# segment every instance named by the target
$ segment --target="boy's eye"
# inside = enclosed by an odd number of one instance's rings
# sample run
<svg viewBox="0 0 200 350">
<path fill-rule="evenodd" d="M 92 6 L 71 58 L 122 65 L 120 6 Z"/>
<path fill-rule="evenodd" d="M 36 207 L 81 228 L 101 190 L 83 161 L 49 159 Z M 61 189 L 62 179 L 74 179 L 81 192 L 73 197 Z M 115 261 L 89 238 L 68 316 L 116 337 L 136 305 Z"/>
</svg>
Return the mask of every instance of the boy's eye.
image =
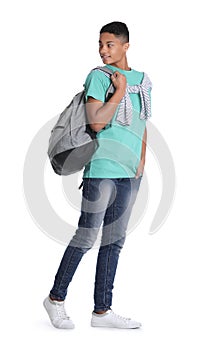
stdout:
<svg viewBox="0 0 200 350">
<path fill-rule="evenodd" d="M 112 43 L 108 43 L 107 46 L 109 48 L 113 47 L 115 45 Z M 99 49 L 102 49 L 104 45 L 101 43 L 99 43 Z"/>
</svg>

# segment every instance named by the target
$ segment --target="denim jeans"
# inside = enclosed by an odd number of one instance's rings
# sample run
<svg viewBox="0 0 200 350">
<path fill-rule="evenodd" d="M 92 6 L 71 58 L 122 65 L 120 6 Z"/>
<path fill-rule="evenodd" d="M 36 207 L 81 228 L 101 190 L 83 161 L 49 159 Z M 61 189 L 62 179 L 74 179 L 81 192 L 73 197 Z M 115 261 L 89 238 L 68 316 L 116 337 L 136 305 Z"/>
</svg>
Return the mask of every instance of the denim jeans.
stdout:
<svg viewBox="0 0 200 350">
<path fill-rule="evenodd" d="M 99 230 L 102 224 L 101 244 L 99 248 L 96 269 L 94 296 L 94 311 L 105 311 L 110 309 L 112 304 L 112 295 L 113 285 L 117 267 L 120 252 L 124 244 L 128 222 L 131 214 L 132 208 L 136 199 L 142 177 L 137 178 L 139 179 L 132 178 L 112 179 L 84 178 L 83 183 L 83 191 L 81 209 L 81 214 L 79 220 L 78 227 L 73 237 L 65 251 L 55 278 L 54 285 L 50 292 L 50 296 L 57 300 L 64 300 L 67 294 L 67 290 L 80 261 L 85 253 L 92 248 L 97 238 Z"/>
</svg>

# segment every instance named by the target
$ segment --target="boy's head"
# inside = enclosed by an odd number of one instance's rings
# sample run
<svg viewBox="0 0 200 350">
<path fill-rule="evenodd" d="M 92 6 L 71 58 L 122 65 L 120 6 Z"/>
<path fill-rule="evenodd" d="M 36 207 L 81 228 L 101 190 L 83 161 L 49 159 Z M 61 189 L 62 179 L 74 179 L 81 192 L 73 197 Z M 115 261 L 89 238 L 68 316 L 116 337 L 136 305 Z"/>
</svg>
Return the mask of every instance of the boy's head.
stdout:
<svg viewBox="0 0 200 350">
<path fill-rule="evenodd" d="M 108 24 L 107 24 L 102 27 L 100 31 L 99 46 L 99 52 L 104 64 L 108 64 L 116 66 L 120 66 L 118 64 L 126 59 L 126 53 L 129 47 L 129 32 L 127 27 L 125 23 L 119 22 L 112 22 Z"/>
<path fill-rule="evenodd" d="M 125 43 L 129 43 L 129 31 L 126 24 L 125 23 L 114 21 L 116 22 L 112 22 L 103 26 L 100 31 L 100 35 L 103 33 L 107 33 L 114 34 L 121 42 Z"/>
</svg>

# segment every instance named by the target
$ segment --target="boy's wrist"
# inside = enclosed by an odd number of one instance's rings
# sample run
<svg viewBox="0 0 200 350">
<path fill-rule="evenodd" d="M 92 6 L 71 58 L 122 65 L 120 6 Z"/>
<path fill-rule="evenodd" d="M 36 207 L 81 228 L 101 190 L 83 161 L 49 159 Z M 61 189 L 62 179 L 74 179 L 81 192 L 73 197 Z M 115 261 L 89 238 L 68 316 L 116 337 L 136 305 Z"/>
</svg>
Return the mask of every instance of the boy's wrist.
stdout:
<svg viewBox="0 0 200 350">
<path fill-rule="evenodd" d="M 140 160 L 141 163 L 144 164 L 145 164 L 145 156 L 142 156 Z"/>
<path fill-rule="evenodd" d="M 124 96 L 125 92 L 124 94 L 124 91 L 119 88 L 117 89 L 116 89 L 112 97 L 113 97 L 113 102 L 115 102 L 119 104 Z"/>
</svg>

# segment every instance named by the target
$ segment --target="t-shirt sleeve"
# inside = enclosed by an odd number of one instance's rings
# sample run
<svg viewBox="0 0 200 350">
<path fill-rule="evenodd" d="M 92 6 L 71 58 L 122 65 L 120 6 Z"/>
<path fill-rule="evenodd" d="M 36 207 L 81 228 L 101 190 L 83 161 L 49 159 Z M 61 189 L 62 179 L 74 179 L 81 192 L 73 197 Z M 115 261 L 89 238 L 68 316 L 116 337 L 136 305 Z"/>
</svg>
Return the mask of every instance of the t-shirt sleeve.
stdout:
<svg viewBox="0 0 200 350">
<path fill-rule="evenodd" d="M 100 101 L 105 102 L 106 91 L 107 91 L 104 81 L 105 78 L 104 77 L 101 72 L 97 71 L 94 71 L 90 72 L 86 79 L 84 86 L 85 92 L 86 102 L 89 96 L 95 99 Z"/>
</svg>

